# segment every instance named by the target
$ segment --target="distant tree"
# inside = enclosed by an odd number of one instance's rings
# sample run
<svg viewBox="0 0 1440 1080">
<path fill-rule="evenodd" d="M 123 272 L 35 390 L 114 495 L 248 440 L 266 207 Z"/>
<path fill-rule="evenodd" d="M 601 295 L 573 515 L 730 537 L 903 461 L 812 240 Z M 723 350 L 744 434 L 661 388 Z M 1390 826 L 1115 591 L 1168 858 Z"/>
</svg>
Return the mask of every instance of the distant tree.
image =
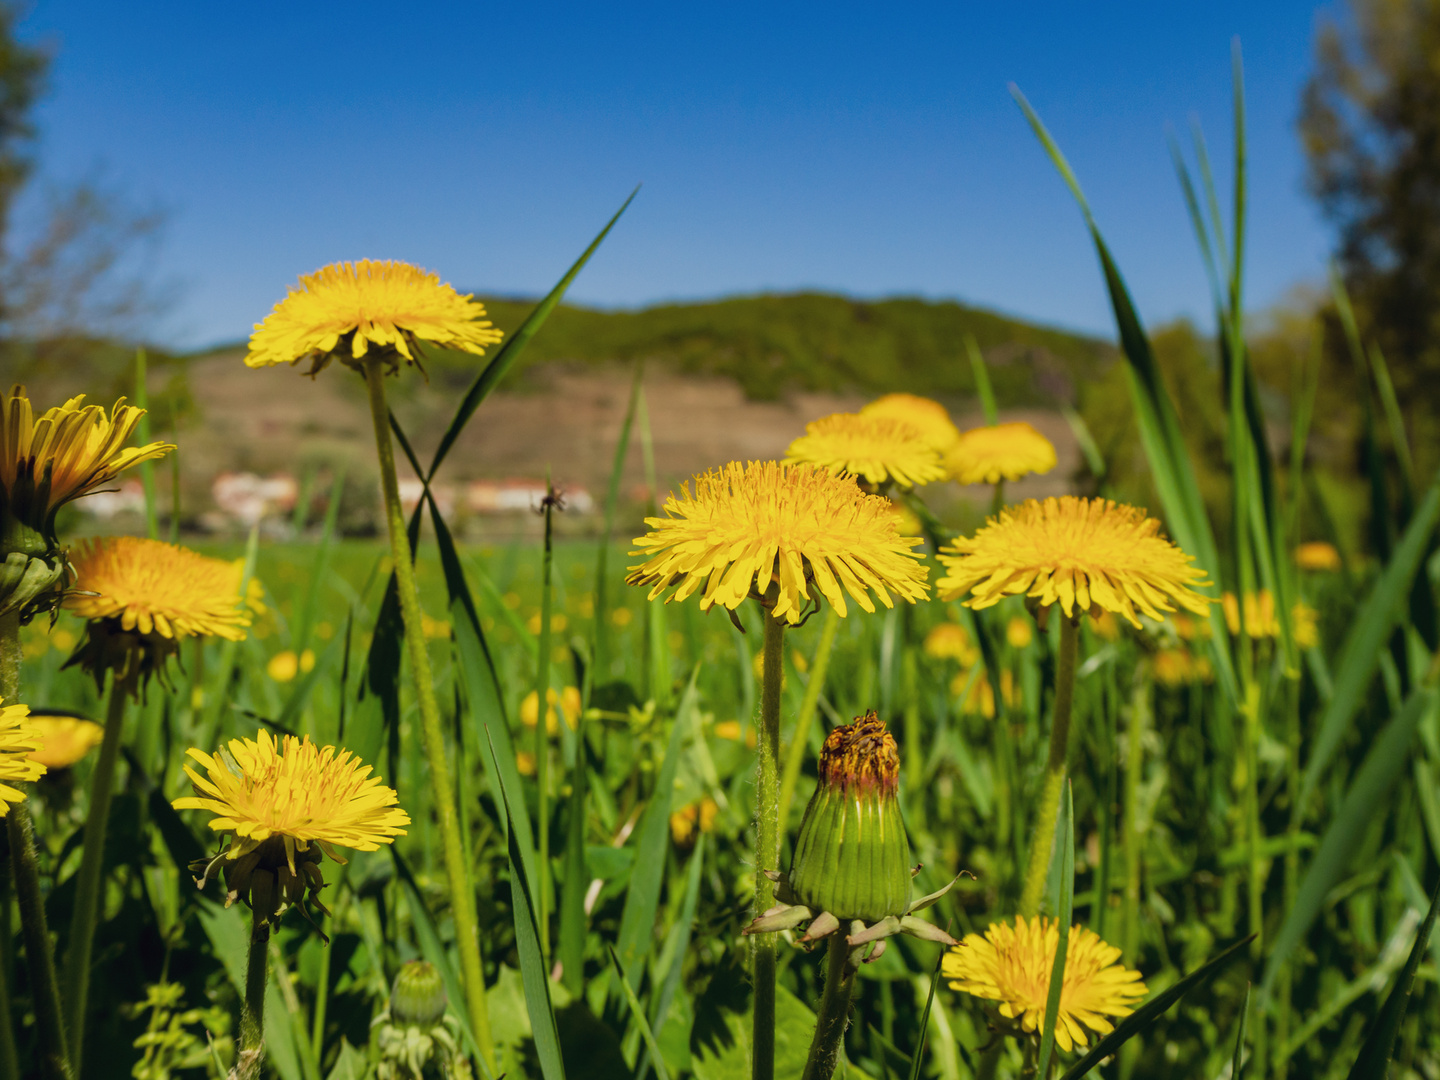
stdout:
<svg viewBox="0 0 1440 1080">
<path fill-rule="evenodd" d="M 50 58 L 43 50 L 22 43 L 15 37 L 16 9 L 9 3 L 0 3 L 0 229 L 8 223 L 11 204 L 16 194 L 30 176 L 34 163 L 29 153 L 35 133 L 31 120 L 32 109 L 45 84 Z"/>
<path fill-rule="evenodd" d="M 1299 125 L 1309 162 L 1309 183 L 1325 212 L 1339 226 L 1341 268 L 1365 322 L 1364 332 L 1383 347 L 1404 401 L 1428 414 L 1424 427 L 1440 412 L 1440 397 L 1433 392 L 1440 369 L 1440 153 L 1440 0 L 1350 0 L 1347 23 L 1324 22 L 1317 38 L 1317 66 L 1303 93 Z"/>
</svg>

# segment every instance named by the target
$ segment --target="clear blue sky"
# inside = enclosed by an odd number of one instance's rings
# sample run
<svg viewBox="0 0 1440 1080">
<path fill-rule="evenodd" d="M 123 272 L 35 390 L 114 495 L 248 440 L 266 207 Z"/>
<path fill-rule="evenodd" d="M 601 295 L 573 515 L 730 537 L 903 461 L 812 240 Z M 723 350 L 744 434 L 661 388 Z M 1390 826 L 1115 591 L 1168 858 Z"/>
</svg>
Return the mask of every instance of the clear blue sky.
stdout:
<svg viewBox="0 0 1440 1080">
<path fill-rule="evenodd" d="M 20 32 L 55 49 L 51 92 L 39 110 L 41 175 L 65 181 L 92 175 L 170 213 L 157 269 L 180 287 L 173 311 L 151 337 L 183 347 L 243 338 L 299 274 L 345 257 L 401 258 L 427 266 L 464 289 L 531 295 L 545 292 L 637 182 L 641 196 L 570 292 L 577 302 L 619 306 L 765 290 L 828 289 L 863 296 L 910 294 L 958 299 L 1110 336 L 1109 309 L 1080 217 L 1006 90 L 1019 84 L 1070 156 L 1148 320 L 1208 315 L 1207 292 L 1165 145 L 1167 121 L 1183 133 L 1196 113 L 1228 184 L 1230 37 L 1239 34 L 1245 52 L 1251 140 L 1250 305 L 1267 305 L 1296 282 L 1320 280 L 1331 237 L 1303 189 L 1303 159 L 1293 124 L 1321 7 L 1313 2 L 938 4 L 413 4 L 36 0 Z"/>
</svg>

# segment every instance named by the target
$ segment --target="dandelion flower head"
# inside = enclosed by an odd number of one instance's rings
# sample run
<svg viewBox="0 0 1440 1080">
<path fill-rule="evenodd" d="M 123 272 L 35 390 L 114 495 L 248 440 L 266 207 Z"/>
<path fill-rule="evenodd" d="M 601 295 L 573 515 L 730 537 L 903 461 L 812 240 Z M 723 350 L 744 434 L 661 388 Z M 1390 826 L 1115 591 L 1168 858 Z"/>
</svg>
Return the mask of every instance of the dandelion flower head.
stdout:
<svg viewBox="0 0 1440 1080">
<path fill-rule="evenodd" d="M 22 704 L 0 706 L 0 817 L 5 816 L 10 806 L 26 799 L 25 792 L 10 785 L 15 782 L 29 782 L 37 779 L 47 771 L 46 765 L 30 757 L 39 748 L 40 739 L 29 716 L 29 706 Z"/>
<path fill-rule="evenodd" d="M 1053 444 L 1030 424 L 1022 421 L 981 427 L 964 432 L 947 453 L 946 464 L 952 476 L 960 484 L 997 483 L 1003 480 L 1016 480 L 1030 473 L 1043 474 L 1056 467 L 1057 459 Z"/>
<path fill-rule="evenodd" d="M 1105 500 L 1062 496 L 1004 508 L 971 538 L 960 537 L 938 555 L 948 572 L 936 585 L 942 599 L 949 600 L 971 593 L 965 604 L 976 609 L 991 607 L 1006 595 L 1026 595 L 1047 606 L 1058 603 L 1068 618 L 1079 612 L 1111 611 L 1139 627 L 1138 612 L 1158 621 L 1178 606 L 1199 615 L 1207 614 L 1209 600 L 1193 590 L 1208 583 L 1189 555 L 1159 534 L 1160 524 L 1141 509 Z"/>
<path fill-rule="evenodd" d="M 1339 551 L 1333 544 L 1323 541 L 1312 541 L 1300 544 L 1295 550 L 1294 557 L 1296 565 L 1301 569 L 1310 571 L 1329 572 L 1341 570 L 1342 561 Z"/>
<path fill-rule="evenodd" d="M 864 406 L 860 411 L 863 416 L 892 418 L 906 422 L 919 429 L 922 439 L 940 454 L 945 455 L 961 437 L 944 405 L 927 398 L 906 393 L 890 393 Z"/>
<path fill-rule="evenodd" d="M 807 462 L 837 473 L 848 473 L 876 487 L 891 480 L 903 487 L 910 487 L 945 478 L 945 472 L 939 452 L 924 440 L 921 430 L 906 420 L 889 417 L 847 413 L 836 413 L 807 424 L 806 434 L 791 442 L 785 461 L 792 463 Z"/>
<path fill-rule="evenodd" d="M 969 933 L 958 947 L 947 952 L 942 961 L 942 973 L 953 989 L 1000 1002 L 1000 1015 L 1018 1021 L 1023 1032 L 1037 1033 L 1043 1030 L 1052 967 L 1059 940 L 1058 920 L 1039 917 L 1028 919 L 1022 916 L 1011 922 L 994 922 L 983 935 Z M 1122 953 L 1090 930 L 1076 925 L 1069 932 L 1058 1015 L 1054 1027 L 1056 1045 L 1067 1052 L 1088 1042 L 1088 1029 L 1103 1036 L 1114 1029 L 1110 1019 L 1130 1015 L 1134 1004 L 1148 992 L 1138 972 L 1117 963 Z"/>
<path fill-rule="evenodd" d="M 973 666 L 980 658 L 979 651 L 967 629 L 961 624 L 956 622 L 943 622 L 937 624 L 928 631 L 923 644 L 923 650 L 927 656 L 936 659 L 955 659 L 963 668 Z"/>
<path fill-rule="evenodd" d="M 414 351 L 419 341 L 479 355 L 504 336 L 486 318 L 483 304 L 441 282 L 437 275 L 401 261 L 362 260 L 334 263 L 304 277 L 253 331 L 245 363 L 254 368 L 311 359 L 313 376 L 335 356 L 348 364 L 365 358 L 372 346 L 414 362 Z"/>
<path fill-rule="evenodd" d="M 242 641 L 250 622 L 249 603 L 242 604 L 243 560 L 226 561 L 207 557 L 184 547 L 150 539 L 121 536 L 83 542 L 70 556 L 76 572 L 76 589 L 65 598 L 65 607 L 87 620 L 116 620 L 122 630 L 174 639 L 195 635 L 207 635 Z M 260 586 L 252 579 L 249 599 Z"/>
<path fill-rule="evenodd" d="M 287 736 L 279 743 L 263 728 L 255 739 L 235 738 L 213 756 L 191 747 L 186 754 L 204 770 L 204 776 L 189 764 L 184 765 L 196 795 L 173 800 L 174 808 L 206 810 L 215 815 L 208 824 L 213 831 L 234 834 L 226 856 L 231 861 L 239 859 L 273 837 L 280 837 L 292 866 L 294 851 L 307 851 L 312 842 L 336 862 L 345 862 L 333 849 L 338 846 L 369 852 L 403 834 L 411 818 L 397 806 L 398 796 L 348 751 Z"/>
<path fill-rule="evenodd" d="M 1266 588 L 1257 592 L 1247 592 L 1244 597 L 1243 610 L 1246 635 L 1253 639 L 1265 638 L 1278 639 L 1281 635 L 1281 629 L 1272 592 Z M 1296 643 L 1303 649 L 1319 644 L 1318 611 L 1302 601 L 1296 601 L 1291 610 L 1291 627 Z M 1227 626 L 1232 636 L 1240 633 L 1241 604 L 1233 592 L 1222 593 L 1221 602 Z"/>
<path fill-rule="evenodd" d="M 119 399 L 109 413 L 100 405 L 83 406 L 84 395 L 77 396 L 36 416 L 24 387 L 18 386 L 0 394 L 0 511 L 53 540 L 54 514 L 65 503 L 88 494 L 113 481 L 124 470 L 143 461 L 156 459 L 175 449 L 173 444 L 157 441 L 141 447 L 125 447 L 146 412 Z"/>
<path fill-rule="evenodd" d="M 84 757 L 102 741 L 104 729 L 100 724 L 78 717 L 65 715 L 31 714 L 29 724 L 39 744 L 28 756 L 48 769 L 60 769 L 72 766 Z"/>
<path fill-rule="evenodd" d="M 666 499 L 665 516 L 645 519 L 652 531 L 636 539 L 634 555 L 648 558 L 628 571 L 627 584 L 651 586 L 651 600 L 676 585 L 672 598 L 682 600 L 700 590 L 702 611 L 717 603 L 734 611 L 752 593 L 763 596 L 773 582 L 778 587 L 772 614 L 793 624 L 801 621 L 813 584 L 842 617 L 847 614 L 846 592 L 866 611 L 875 611 L 870 593 L 891 608 L 891 591 L 911 602 L 926 597 L 928 569 L 913 550 L 923 538 L 901 536 L 888 498 L 865 494 L 851 477 L 834 475 L 813 465 L 770 462 L 732 463 L 694 478 L 693 494 L 688 485 Z"/>
</svg>

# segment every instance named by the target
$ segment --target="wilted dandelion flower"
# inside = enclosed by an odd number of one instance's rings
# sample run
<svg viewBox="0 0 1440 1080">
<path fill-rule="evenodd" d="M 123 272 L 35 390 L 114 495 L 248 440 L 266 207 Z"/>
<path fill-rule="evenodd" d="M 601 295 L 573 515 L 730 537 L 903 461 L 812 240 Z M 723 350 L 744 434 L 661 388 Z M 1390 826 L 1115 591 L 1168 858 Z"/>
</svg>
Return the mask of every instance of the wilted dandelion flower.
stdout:
<svg viewBox="0 0 1440 1080">
<path fill-rule="evenodd" d="M 1043 1030 L 1052 967 L 1059 940 L 1058 920 L 1020 917 L 1011 922 L 994 922 L 983 935 L 968 934 L 960 946 L 946 953 L 941 970 L 953 989 L 1000 1002 L 999 1013 L 1006 1018 L 1018 1021 L 1024 1033 L 1037 1033 Z M 1076 924 L 1069 932 L 1059 1009 L 1054 1028 L 1056 1044 L 1065 1052 L 1088 1043 L 1088 1029 L 1103 1036 L 1114 1029 L 1109 1018 L 1129 1016 L 1135 1003 L 1148 992 L 1138 972 L 1117 963 L 1122 953 L 1091 931 Z"/>
<path fill-rule="evenodd" d="M 30 756 L 39 748 L 40 741 L 29 715 L 29 706 L 22 704 L 0 706 L 0 817 L 4 817 L 11 805 L 24 800 L 27 794 L 11 783 L 34 781 L 46 773 L 48 767 Z"/>
<path fill-rule="evenodd" d="M 959 440 L 960 434 L 943 405 L 928 398 L 906 393 L 886 394 L 861 408 L 861 415 L 869 417 L 885 417 L 905 421 L 920 430 L 922 439 L 942 456 Z"/>
<path fill-rule="evenodd" d="M 118 679 L 134 679 L 136 684 L 161 669 L 166 659 L 178 650 L 178 640 L 191 635 L 206 635 L 243 641 L 253 610 L 263 610 L 260 583 L 252 578 L 242 604 L 243 560 L 226 561 L 210 558 L 180 546 L 137 537 L 110 537 L 83 543 L 70 555 L 76 576 L 75 588 L 65 597 L 64 606 L 88 621 L 85 640 L 70 662 L 78 662 L 102 684 L 105 670 L 114 670 Z"/>
<path fill-rule="evenodd" d="M 1054 447 L 1048 439 L 1027 422 L 1014 422 L 974 428 L 963 433 L 946 454 L 946 464 L 950 473 L 960 484 L 997 483 L 1003 480 L 1014 480 L 1031 473 L 1046 473 L 1056 466 L 1057 460 Z"/>
<path fill-rule="evenodd" d="M 939 553 L 948 574 L 936 584 L 942 599 L 950 600 L 971 593 L 965 604 L 976 609 L 991 607 L 1006 595 L 1025 595 L 1045 606 L 1059 603 L 1067 618 L 1081 612 L 1111 611 L 1140 626 L 1136 611 L 1159 621 L 1177 606 L 1203 616 L 1210 602 L 1192 587 L 1206 584 L 1204 572 L 1192 566 L 1193 558 L 1159 534 L 1160 523 L 1140 509 L 1103 500 L 1063 496 L 1004 508 L 971 538 L 960 537 Z"/>
<path fill-rule="evenodd" d="M 876 488 L 891 481 L 905 488 L 925 484 L 946 477 L 940 453 L 925 440 L 920 429 L 906 420 L 883 416 L 837 413 L 807 424 L 806 434 L 791 442 L 785 460 L 789 463 L 807 462 L 832 472 L 849 474 Z"/>
<path fill-rule="evenodd" d="M 15 385 L 9 392 L 0 392 L 0 507 L 6 515 L 53 541 L 54 515 L 63 504 L 88 494 L 113 481 L 124 470 L 141 462 L 158 458 L 176 448 L 172 443 L 154 442 L 142 447 L 125 447 L 146 411 L 126 404 L 121 397 L 107 415 L 103 406 L 84 406 L 82 394 L 35 417 L 24 387 Z"/>
<path fill-rule="evenodd" d="M 333 357 L 351 365 L 365 357 L 374 345 L 395 365 L 394 353 L 414 363 L 419 341 L 479 355 L 504 336 L 486 318 L 483 304 L 439 281 L 439 276 L 398 260 L 337 262 L 304 277 L 253 331 L 245 363 L 253 368 L 311 360 L 310 376 L 323 369 Z"/>
<path fill-rule="evenodd" d="M 396 805 L 399 797 L 349 751 L 285 736 L 279 745 L 263 728 L 254 739 L 233 739 L 213 756 L 191 747 L 186 754 L 204 769 L 204 776 L 188 763 L 185 767 L 196 795 L 173 800 L 174 808 L 206 810 L 215 815 L 208 824 L 213 831 L 230 834 L 229 846 L 214 858 L 195 865 L 204 872 L 196 882 L 202 887 L 224 867 L 227 887 L 226 905 L 243 898 L 260 916 L 275 921 L 287 906 L 316 897 L 323 883 L 319 865 L 323 854 L 342 864 L 337 846 L 372 852 L 404 832 L 411 818 Z"/>
<path fill-rule="evenodd" d="M 1327 572 L 1340 570 L 1342 563 L 1340 553 L 1333 544 L 1322 541 L 1313 541 L 1300 544 L 1295 550 L 1294 559 L 1297 566 L 1305 570 Z"/>
<path fill-rule="evenodd" d="M 676 585 L 671 599 L 684 599 L 704 587 L 700 602 L 702 611 L 717 603 L 734 611 L 749 595 L 763 596 L 773 581 L 779 588 L 772 615 L 793 624 L 800 622 L 807 603 L 817 600 L 811 584 L 844 616 L 846 591 L 865 611 L 875 611 L 870 591 L 887 607 L 892 607 L 891 591 L 912 602 L 925 596 L 928 569 L 911 549 L 924 540 L 899 535 L 888 499 L 864 493 L 851 477 L 836 476 L 812 465 L 770 462 L 732 463 L 694 478 L 694 494 L 686 487 L 666 500 L 665 516 L 645 519 L 652 531 L 637 539 L 632 555 L 649 556 L 645 563 L 630 568 L 626 583 L 651 586 L 651 600 Z"/>
<path fill-rule="evenodd" d="M 76 716 L 39 714 L 31 713 L 29 720 L 30 727 L 38 743 L 37 748 L 28 755 L 31 760 L 40 763 L 48 769 L 63 769 L 73 765 L 101 743 L 105 729 L 99 724 Z"/>
</svg>

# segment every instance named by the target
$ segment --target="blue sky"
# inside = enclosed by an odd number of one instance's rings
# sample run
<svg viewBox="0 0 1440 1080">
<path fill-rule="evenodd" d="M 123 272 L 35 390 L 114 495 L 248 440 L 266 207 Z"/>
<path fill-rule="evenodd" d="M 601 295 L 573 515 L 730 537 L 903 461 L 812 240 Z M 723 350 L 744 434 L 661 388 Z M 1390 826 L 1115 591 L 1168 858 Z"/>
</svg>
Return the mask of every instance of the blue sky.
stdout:
<svg viewBox="0 0 1440 1080">
<path fill-rule="evenodd" d="M 1026 93 L 1070 157 L 1148 320 L 1207 315 L 1207 292 L 1165 144 L 1167 122 L 1184 132 L 1193 113 L 1203 123 L 1223 183 L 1228 183 L 1230 38 L 1243 41 L 1250 115 L 1251 216 L 1248 303 L 1263 307 L 1298 282 L 1321 280 L 1331 236 L 1303 189 L 1303 157 L 1294 128 L 1299 91 L 1311 67 L 1318 6 L 1312 2 L 937 4 L 616 4 L 142 3 L 36 0 L 20 33 L 55 50 L 51 92 L 39 109 L 41 182 L 93 177 L 169 215 L 155 273 L 178 287 L 172 311 L 148 336 L 186 348 L 244 337 L 299 274 L 340 258 L 401 258 L 429 267 L 462 288 L 522 295 L 545 292 L 637 182 L 645 185 L 630 211 L 571 291 L 572 300 L 608 306 L 796 288 L 953 298 L 1110 336 L 1109 308 L 1079 215 L 1006 90 L 1012 80 Z"/>
</svg>

